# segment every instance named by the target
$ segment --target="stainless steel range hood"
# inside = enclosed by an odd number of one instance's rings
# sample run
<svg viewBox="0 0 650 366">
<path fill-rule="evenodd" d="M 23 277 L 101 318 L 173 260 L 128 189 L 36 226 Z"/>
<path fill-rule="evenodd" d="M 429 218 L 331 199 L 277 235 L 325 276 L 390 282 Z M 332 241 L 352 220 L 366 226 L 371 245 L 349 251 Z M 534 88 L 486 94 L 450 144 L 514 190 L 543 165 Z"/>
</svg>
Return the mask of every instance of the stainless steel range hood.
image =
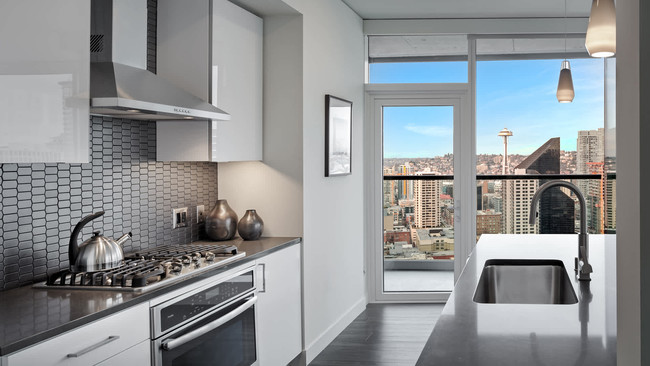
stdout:
<svg viewBox="0 0 650 366">
<path fill-rule="evenodd" d="M 229 114 L 145 69 L 147 48 L 146 39 L 146 1 L 138 0 L 92 0 L 91 13 L 90 114 L 101 115 L 140 120 L 230 120 Z"/>
</svg>

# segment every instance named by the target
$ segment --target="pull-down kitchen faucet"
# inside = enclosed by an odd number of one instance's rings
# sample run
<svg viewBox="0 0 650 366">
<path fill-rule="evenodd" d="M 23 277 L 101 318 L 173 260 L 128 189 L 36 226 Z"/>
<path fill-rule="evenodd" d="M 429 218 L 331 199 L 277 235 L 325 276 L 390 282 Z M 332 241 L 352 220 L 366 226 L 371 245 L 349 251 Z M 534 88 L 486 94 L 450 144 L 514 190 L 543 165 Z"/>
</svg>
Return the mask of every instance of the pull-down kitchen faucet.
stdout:
<svg viewBox="0 0 650 366">
<path fill-rule="evenodd" d="M 578 257 L 575 258 L 575 269 L 576 275 L 580 281 L 591 281 L 590 274 L 592 271 L 592 267 L 588 261 L 589 247 L 586 220 L 586 206 L 584 197 L 577 186 L 569 182 L 558 180 L 553 180 L 542 185 L 535 193 L 532 199 L 530 208 L 529 223 L 530 225 L 534 225 L 536 220 L 536 207 L 541 195 L 546 189 L 557 186 L 561 186 L 569 189 L 575 193 L 578 198 L 580 205 L 580 231 L 578 237 L 578 242 L 579 246 Z"/>
</svg>

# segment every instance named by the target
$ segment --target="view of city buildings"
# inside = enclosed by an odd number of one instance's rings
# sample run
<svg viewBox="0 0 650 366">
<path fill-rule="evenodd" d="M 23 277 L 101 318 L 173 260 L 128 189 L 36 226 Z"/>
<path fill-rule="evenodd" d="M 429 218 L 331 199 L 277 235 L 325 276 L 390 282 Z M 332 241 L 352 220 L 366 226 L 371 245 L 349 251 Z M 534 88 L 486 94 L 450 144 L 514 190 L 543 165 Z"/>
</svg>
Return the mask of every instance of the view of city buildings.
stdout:
<svg viewBox="0 0 650 366">
<path fill-rule="evenodd" d="M 588 229 L 590 233 L 616 232 L 615 174 L 608 179 L 605 161 L 603 127 L 596 130 L 577 131 L 577 151 L 565 151 L 560 149 L 560 137 L 551 138 L 529 155 L 508 155 L 504 169 L 504 154 L 477 154 L 477 175 L 510 175 L 511 179 L 477 180 L 477 201 L 476 234 L 477 240 L 483 234 L 527 234 L 576 233 L 578 227 L 579 207 L 576 196 L 566 188 L 552 188 L 540 198 L 539 217 L 535 225 L 528 225 L 531 198 L 539 187 L 547 181 L 542 175 L 557 174 L 567 175 L 566 179 L 577 185 L 585 197 L 587 208 Z M 430 158 L 385 158 L 383 168 L 384 176 L 411 176 L 416 178 L 408 180 L 388 179 L 383 180 L 384 222 L 384 255 L 386 259 L 435 260 L 453 260 L 454 251 L 453 158 L 453 153 Z M 572 179 L 571 175 L 595 175 L 595 179 Z M 503 143 L 513 134 L 504 129 L 507 133 Z"/>
</svg>

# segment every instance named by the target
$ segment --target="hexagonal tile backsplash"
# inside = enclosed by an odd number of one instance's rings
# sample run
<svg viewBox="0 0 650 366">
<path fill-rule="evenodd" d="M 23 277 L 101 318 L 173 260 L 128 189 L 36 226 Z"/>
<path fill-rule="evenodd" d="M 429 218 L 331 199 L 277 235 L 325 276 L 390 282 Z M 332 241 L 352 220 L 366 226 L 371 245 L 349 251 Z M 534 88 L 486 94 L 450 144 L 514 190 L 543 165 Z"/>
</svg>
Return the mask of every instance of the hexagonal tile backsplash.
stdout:
<svg viewBox="0 0 650 366">
<path fill-rule="evenodd" d="M 143 122 L 92 116 L 90 122 L 90 164 L 0 164 L 0 289 L 7 289 L 43 280 L 47 274 L 68 267 L 68 245 L 72 229 L 81 218 L 94 212 L 105 211 L 105 215 L 88 224 L 80 236 L 80 242 L 89 237 L 93 231 L 102 231 L 102 235 L 115 238 L 131 230 L 133 238 L 124 245 L 125 252 L 166 244 L 188 243 L 199 238 L 203 225 L 195 224 L 196 205 L 204 205 L 209 210 L 217 199 L 217 163 L 156 162 L 156 122 Z M 187 207 L 191 224 L 185 228 L 171 230 L 172 208 Z"/>
</svg>

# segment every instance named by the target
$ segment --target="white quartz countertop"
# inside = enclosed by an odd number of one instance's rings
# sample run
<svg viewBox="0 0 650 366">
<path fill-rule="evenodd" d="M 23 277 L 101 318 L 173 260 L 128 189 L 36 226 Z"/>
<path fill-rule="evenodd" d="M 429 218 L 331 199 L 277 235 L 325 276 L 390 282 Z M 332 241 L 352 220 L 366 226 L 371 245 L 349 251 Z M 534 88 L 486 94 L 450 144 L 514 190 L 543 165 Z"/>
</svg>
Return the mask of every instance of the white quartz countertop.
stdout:
<svg viewBox="0 0 650 366">
<path fill-rule="evenodd" d="M 616 365 L 616 235 L 589 235 L 590 251 L 589 260 L 593 267 L 592 280 L 588 282 L 576 280 L 574 272 L 574 259 L 578 252 L 578 234 L 518 235 L 490 235 L 484 234 L 471 255 L 417 363 L 418 366 L 431 365 L 477 366 L 486 365 L 555 365 L 588 365 L 593 366 Z M 499 304 L 477 303 L 472 300 L 485 262 L 490 259 L 559 259 L 563 262 L 579 302 L 575 304 L 552 305 L 548 304 Z"/>
</svg>

